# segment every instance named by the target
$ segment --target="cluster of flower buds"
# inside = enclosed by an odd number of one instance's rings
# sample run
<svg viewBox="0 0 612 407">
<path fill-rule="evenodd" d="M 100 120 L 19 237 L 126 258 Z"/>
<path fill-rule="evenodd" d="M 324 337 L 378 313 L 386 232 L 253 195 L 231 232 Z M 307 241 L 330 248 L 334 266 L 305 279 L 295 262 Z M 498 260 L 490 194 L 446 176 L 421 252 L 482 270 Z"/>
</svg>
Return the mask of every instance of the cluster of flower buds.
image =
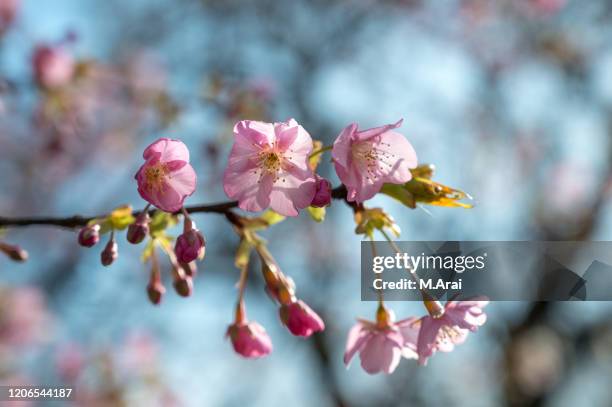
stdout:
<svg viewBox="0 0 612 407">
<path fill-rule="evenodd" d="M 283 274 L 275 261 L 265 247 L 259 246 L 258 251 L 262 266 L 262 272 L 266 286 L 266 290 L 272 299 L 280 305 L 279 310 L 280 319 L 293 335 L 304 337 L 308 337 L 317 332 L 324 330 L 325 326 L 323 321 L 318 314 L 311 309 L 307 304 L 297 298 L 295 294 L 295 285 L 292 279 Z"/>
</svg>

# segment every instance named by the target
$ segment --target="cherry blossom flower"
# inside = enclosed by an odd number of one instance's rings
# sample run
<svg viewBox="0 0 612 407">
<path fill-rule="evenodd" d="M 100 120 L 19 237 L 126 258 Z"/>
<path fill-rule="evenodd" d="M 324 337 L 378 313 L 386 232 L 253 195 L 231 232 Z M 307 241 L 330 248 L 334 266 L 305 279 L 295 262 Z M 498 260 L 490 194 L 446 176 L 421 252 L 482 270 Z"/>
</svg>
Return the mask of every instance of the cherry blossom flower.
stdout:
<svg viewBox="0 0 612 407">
<path fill-rule="evenodd" d="M 486 315 L 482 309 L 489 303 L 485 297 L 477 297 L 469 300 L 459 301 L 448 301 L 443 308 L 436 302 L 428 302 L 428 305 L 438 304 L 438 307 L 427 307 L 431 310 L 435 308 L 435 311 L 415 322 L 404 328 L 404 334 L 413 335 L 418 331 L 417 351 L 419 364 L 426 365 L 427 361 L 436 351 L 449 352 L 453 350 L 455 346 L 464 342 L 469 332 L 475 331 L 486 322 Z"/>
<path fill-rule="evenodd" d="M 318 314 L 311 309 L 307 304 L 300 300 L 290 303 L 281 305 L 279 312 L 281 320 L 287 327 L 292 334 L 297 336 L 308 337 L 317 332 L 325 330 L 325 324 Z"/>
<path fill-rule="evenodd" d="M 399 321 L 395 324 L 393 313 L 383 308 L 385 316 L 381 321 L 375 322 L 359 319 L 356 325 L 349 331 L 344 358 L 344 363 L 348 367 L 355 354 L 359 352 L 362 368 L 369 374 L 376 374 L 382 372 L 390 375 L 398 366 L 402 356 L 409 359 L 417 359 L 416 346 L 418 331 L 407 329 L 418 319 L 413 317 Z"/>
<path fill-rule="evenodd" d="M 238 200 L 240 208 L 247 211 L 259 211 L 269 208 L 284 216 L 297 216 L 299 210 L 309 206 L 315 194 L 316 185 L 314 175 L 306 162 L 313 147 L 311 136 L 293 118 L 283 123 L 269 123 L 247 120 L 238 122 L 234 128 L 235 139 L 224 175 L 224 189 L 229 198 Z"/>
<path fill-rule="evenodd" d="M 237 322 L 229 326 L 226 336 L 229 337 L 236 352 L 246 358 L 258 358 L 269 354 L 272 350 L 272 343 L 270 338 L 263 327 L 256 322 Z"/>
<path fill-rule="evenodd" d="M 189 162 L 189 151 L 182 141 L 165 138 L 161 138 L 145 149 L 143 156 L 146 161 L 135 176 L 138 183 L 138 191 L 143 198 L 153 205 L 162 210 L 171 213 L 180 210 L 186 197 L 192 195 L 195 190 L 197 179 L 195 172 Z"/>
<path fill-rule="evenodd" d="M 72 80 L 75 70 L 75 62 L 71 54 L 61 47 L 53 47 L 42 45 L 36 48 L 32 61 L 35 79 L 40 86 L 47 88 L 55 88 L 65 86 Z"/>
<path fill-rule="evenodd" d="M 336 171 L 341 181 L 346 187 L 348 192 L 347 197 L 348 201 L 362 202 L 373 197 L 382 187 L 384 183 L 403 184 L 412 178 L 410 169 L 417 167 L 417 158 L 415 150 L 403 135 L 393 130 L 397 128 L 402 124 L 402 119 L 396 123 L 367 130 L 359 131 L 356 122 L 343 129 L 333 145 L 332 156 Z"/>
</svg>

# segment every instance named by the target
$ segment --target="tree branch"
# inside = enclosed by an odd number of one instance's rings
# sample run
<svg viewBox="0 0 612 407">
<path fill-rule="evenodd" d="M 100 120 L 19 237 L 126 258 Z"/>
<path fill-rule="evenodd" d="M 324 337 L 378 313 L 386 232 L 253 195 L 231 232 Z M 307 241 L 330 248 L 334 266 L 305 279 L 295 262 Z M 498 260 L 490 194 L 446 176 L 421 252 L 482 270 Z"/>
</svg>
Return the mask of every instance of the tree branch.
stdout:
<svg viewBox="0 0 612 407">
<path fill-rule="evenodd" d="M 108 215 L 102 215 L 87 217 L 77 215 L 67 217 L 0 217 L 0 228 L 11 227 L 42 226 L 50 226 L 67 228 L 72 229 L 85 226 L 89 221 L 106 217 Z M 238 206 L 238 201 L 229 201 L 220 203 L 189 206 L 185 207 L 188 213 L 208 213 L 227 214 L 232 209 Z M 332 190 L 332 198 L 346 200 L 346 188 L 342 185 Z M 142 211 L 137 211 L 133 213 L 136 217 Z M 152 209 L 150 215 L 156 210 Z M 175 214 L 180 214 L 180 211 Z"/>
</svg>

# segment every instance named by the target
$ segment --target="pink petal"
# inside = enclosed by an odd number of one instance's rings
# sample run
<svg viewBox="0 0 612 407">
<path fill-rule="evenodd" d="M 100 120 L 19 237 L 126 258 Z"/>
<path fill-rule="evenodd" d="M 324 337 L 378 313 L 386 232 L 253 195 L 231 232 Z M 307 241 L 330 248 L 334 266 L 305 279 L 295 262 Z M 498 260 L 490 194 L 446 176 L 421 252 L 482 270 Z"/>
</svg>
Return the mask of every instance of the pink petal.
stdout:
<svg viewBox="0 0 612 407">
<path fill-rule="evenodd" d="M 234 127 L 235 143 L 241 145 L 241 147 L 248 148 L 248 146 L 255 147 L 259 146 L 260 147 L 274 144 L 275 138 L 275 134 L 274 127 L 271 123 L 267 123 L 259 121 L 244 120 L 237 123 Z"/>
<path fill-rule="evenodd" d="M 360 323 L 355 324 L 349 332 L 345 348 L 344 362 L 347 367 L 355 354 L 356 353 L 361 350 L 370 337 L 370 332 L 363 327 Z"/>
<path fill-rule="evenodd" d="M 383 372 L 389 374 L 395 370 L 401 359 L 401 348 L 393 341 L 388 339 L 384 333 L 380 332 L 373 332 L 370 338 L 360 352 L 361 365 L 366 372 L 370 374 L 374 374 L 379 372 Z"/>
<path fill-rule="evenodd" d="M 254 173 L 253 170 L 245 173 L 239 172 L 226 172 L 224 178 L 224 189 L 226 193 L 231 199 L 235 199 L 239 201 L 239 207 L 244 210 L 256 212 L 264 210 L 270 206 L 270 197 L 274 180 L 273 176 L 267 175 L 260 177 L 259 173 Z"/>
<path fill-rule="evenodd" d="M 405 352 L 403 356 L 407 358 L 417 358 L 417 345 L 420 329 L 420 323 L 417 317 L 412 317 L 397 322 L 396 325 L 403 337 L 403 346 Z"/>
<path fill-rule="evenodd" d="M 426 316 L 421 319 L 421 327 L 419 334 L 417 345 L 417 352 L 419 356 L 419 364 L 425 365 L 428 357 L 429 357 L 436 351 L 435 345 L 439 330 L 442 327 L 439 321 L 428 316 Z"/>
<path fill-rule="evenodd" d="M 286 159 L 301 170 L 308 170 L 308 157 L 311 153 L 313 148 L 312 138 L 305 129 L 292 119 L 288 123 L 293 124 L 289 126 L 285 123 L 278 124 L 277 131 L 277 136 L 278 148 L 285 153 Z"/>
<path fill-rule="evenodd" d="M 295 168 L 284 174 L 280 174 L 273 187 L 270 196 L 270 207 L 279 214 L 286 216 L 298 216 L 298 210 L 309 206 L 316 192 L 316 182 L 314 177 L 311 172 L 299 170 Z"/>
<path fill-rule="evenodd" d="M 403 123 L 403 119 L 400 119 L 399 121 L 393 124 L 390 124 L 370 129 L 357 132 L 355 140 L 364 141 L 362 140 L 367 140 L 372 137 L 376 136 L 393 129 L 400 127 Z"/>
<path fill-rule="evenodd" d="M 190 157 L 189 152 L 185 144 L 181 141 L 167 138 L 161 138 L 150 145 L 144 150 L 143 157 L 146 160 L 152 159 L 159 160 L 163 162 L 177 161 L 182 161 L 189 162 Z"/>
<path fill-rule="evenodd" d="M 380 171 L 385 174 L 384 181 L 389 183 L 402 184 L 408 182 L 412 177 L 410 170 L 417 167 L 417 156 L 415 151 L 411 144 L 402 134 L 392 131 L 388 131 L 380 135 L 379 140 L 375 145 L 377 150 L 385 152 L 391 156 L 394 163 L 392 168 L 382 165 L 383 171 Z"/>
<path fill-rule="evenodd" d="M 188 164 L 181 167 L 177 170 L 169 174 L 168 181 L 169 186 L 173 189 L 180 195 L 181 195 L 183 200 L 188 196 L 191 196 L 194 192 L 196 187 L 197 181 L 197 177 L 195 171 L 191 165 Z"/>
<path fill-rule="evenodd" d="M 167 184 L 164 184 L 162 189 L 154 192 L 150 201 L 154 205 L 163 211 L 171 213 L 179 211 L 182 208 L 185 197 L 181 195 Z"/>
<path fill-rule="evenodd" d="M 351 148 L 354 136 L 358 127 L 356 123 L 353 123 L 343 129 L 333 144 L 332 153 L 332 157 L 337 169 L 338 165 L 346 169 L 351 165 L 351 161 L 352 153 Z"/>
</svg>

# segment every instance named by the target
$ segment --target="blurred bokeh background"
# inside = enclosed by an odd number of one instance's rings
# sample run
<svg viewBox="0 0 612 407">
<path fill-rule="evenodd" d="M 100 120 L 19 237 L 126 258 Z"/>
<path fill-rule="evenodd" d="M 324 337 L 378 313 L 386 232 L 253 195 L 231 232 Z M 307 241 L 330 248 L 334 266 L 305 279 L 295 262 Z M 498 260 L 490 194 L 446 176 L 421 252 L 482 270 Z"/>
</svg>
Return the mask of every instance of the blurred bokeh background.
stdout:
<svg viewBox="0 0 612 407">
<path fill-rule="evenodd" d="M 436 180 L 471 193 L 477 206 L 471 210 L 429 207 L 410 209 L 381 196 L 369 204 L 382 206 L 399 222 L 404 240 L 612 240 L 612 206 L 609 201 L 612 172 L 612 3 L 605 0 L 420 0 L 298 0 L 294 1 L 174 0 L 0 0 L 0 216 L 101 214 L 123 203 L 143 208 L 133 176 L 141 163 L 141 149 L 160 136 L 180 138 L 188 145 L 200 182 L 189 203 L 225 201 L 221 180 L 234 122 L 243 118 L 281 121 L 293 116 L 316 138 L 329 145 L 346 124 L 357 121 L 363 129 L 404 118 L 403 132 L 415 146 L 420 162 L 436 164 Z M 77 246 L 75 231 L 44 227 L 5 230 L 1 240 L 27 248 L 31 258 L 21 265 L 0 257 L 0 382 L 20 384 L 74 384 L 80 405 L 117 406 L 277 406 L 456 405 L 467 406 L 612 406 L 612 307 L 607 303 L 491 303 L 487 325 L 452 353 L 436 355 L 425 368 L 405 360 L 392 376 L 367 376 L 355 361 L 348 371 L 341 362 L 347 332 L 357 316 L 373 319 L 376 304 L 360 302 L 359 255 L 360 237 L 355 235 L 351 209 L 335 201 L 322 225 L 304 215 L 276 226 L 264 234 L 285 273 L 295 278 L 299 295 L 324 317 L 328 329 L 306 341 L 292 336 L 282 326 L 256 272 L 245 293 L 250 317 L 265 326 L 275 345 L 271 356 L 252 362 L 236 356 L 223 335 L 232 318 L 238 273 L 232 263 L 237 239 L 222 216 L 211 214 L 194 218 L 207 237 L 207 257 L 200 267 L 193 297 L 184 299 L 169 291 L 160 307 L 152 307 L 145 297 L 148 267 L 140 262 L 141 248 L 120 240 L 120 259 L 109 269 L 99 265 L 99 247 L 89 250 Z M 421 304 L 393 303 L 397 317 L 423 314 Z M 49 53 L 56 53 L 47 77 L 39 71 Z M 326 155 L 321 172 L 338 184 Z M 71 80 L 58 86 L 68 69 Z"/>
</svg>

